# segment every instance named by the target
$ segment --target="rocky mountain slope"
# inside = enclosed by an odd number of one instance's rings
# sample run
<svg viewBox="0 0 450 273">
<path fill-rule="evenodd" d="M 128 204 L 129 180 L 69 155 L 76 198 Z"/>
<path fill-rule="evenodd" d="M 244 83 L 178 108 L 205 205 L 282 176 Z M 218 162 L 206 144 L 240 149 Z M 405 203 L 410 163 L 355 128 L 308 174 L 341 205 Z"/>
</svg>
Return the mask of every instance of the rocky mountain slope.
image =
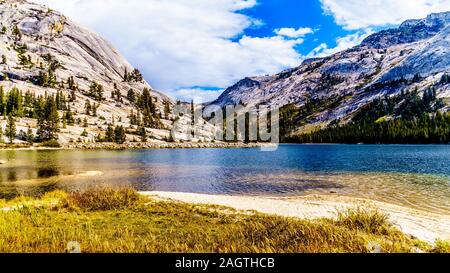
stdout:
<svg viewBox="0 0 450 273">
<path fill-rule="evenodd" d="M 106 130 L 108 124 L 121 125 L 132 130 L 138 127 L 131 124 L 130 113 L 137 110 L 127 95 L 131 89 L 137 96 L 142 93 L 145 88 L 149 89 L 156 114 L 160 116 L 161 124 L 158 128 L 147 128 L 150 139 L 163 140 L 168 137 L 172 122 L 170 115 L 164 115 L 165 108 L 174 106 L 173 100 L 163 94 L 152 89 L 139 72 L 108 42 L 97 34 L 90 31 L 78 25 L 60 13 L 40 5 L 21 0 L 1 0 L 0 5 L 0 53 L 1 57 L 0 72 L 0 84 L 6 92 L 16 87 L 23 93 L 29 91 L 36 96 L 45 94 L 52 95 L 59 91 L 67 98 L 73 94 L 76 96 L 67 104 L 75 114 L 75 120 L 88 120 L 88 126 L 83 128 L 78 124 L 59 129 L 59 141 L 63 143 L 80 140 L 84 142 L 94 141 L 94 137 Z M 36 132 L 36 120 L 24 116 L 17 119 L 17 131 L 30 127 Z M 85 115 L 86 101 L 97 106 L 96 115 Z M 103 98 L 99 99 L 92 96 L 92 90 L 97 86 L 103 94 Z M 87 135 L 79 136 L 86 128 Z M 6 123 L 4 118 L 1 123 L 5 129 Z M 60 110 L 59 115 L 63 116 L 64 112 Z M 134 137 L 128 135 L 128 141 Z"/>
<path fill-rule="evenodd" d="M 246 106 L 269 105 L 279 106 L 292 105 L 299 109 L 305 108 L 312 109 L 301 121 L 292 134 L 301 133 L 319 127 L 324 127 L 331 123 L 347 123 L 357 111 L 376 99 L 381 97 L 398 95 L 405 91 L 417 89 L 419 93 L 432 86 L 437 89 L 437 97 L 446 101 L 450 96 L 450 85 L 446 83 L 438 83 L 444 74 L 450 72 L 450 12 L 431 14 L 426 19 L 406 21 L 396 29 L 385 30 L 374 34 L 366 38 L 360 45 L 324 58 L 305 60 L 301 66 L 270 76 L 249 77 L 240 81 L 225 91 L 214 103 L 222 106 L 241 103 Z"/>
<path fill-rule="evenodd" d="M 110 126 L 123 126 L 126 130 L 125 141 L 144 140 L 151 142 L 173 141 L 170 135 L 172 128 L 177 132 L 177 139 L 183 141 L 210 141 L 218 129 L 200 119 L 193 130 L 190 104 L 180 103 L 186 106 L 185 114 L 175 116 L 173 112 L 175 104 L 170 98 L 150 87 L 137 69 L 133 68 L 115 48 L 100 36 L 78 25 L 60 13 L 43 6 L 22 0 L 0 0 L 0 92 L 3 88 L 4 96 L 0 98 L 0 125 L 2 132 L 6 132 L 8 115 L 14 114 L 18 135 L 13 142 L 24 142 L 23 132 L 30 131 L 35 135 L 39 135 L 39 119 L 34 108 L 40 96 L 57 96 L 59 125 L 57 132 L 58 142 L 65 144 L 72 142 L 95 142 L 105 135 Z M 431 15 L 424 19 L 407 21 L 396 29 L 385 30 L 367 37 L 361 45 L 327 57 L 305 60 L 301 66 L 270 76 L 249 77 L 228 88 L 213 104 L 222 106 L 241 103 L 246 106 L 271 105 L 281 107 L 294 107 L 297 114 L 291 122 L 294 126 L 287 133 L 294 135 L 337 124 L 347 124 L 363 109 L 379 98 L 394 97 L 406 91 L 416 90 L 421 93 L 433 86 L 438 98 L 448 103 L 450 96 L 450 86 L 448 81 L 440 81 L 450 70 L 450 12 Z M 75 121 L 67 124 L 66 116 L 69 111 Z M 194 129 L 199 134 L 193 139 L 189 136 Z M 439 110 L 446 111 L 449 107 L 445 104 Z M 20 111 L 16 107 L 20 104 Z"/>
</svg>

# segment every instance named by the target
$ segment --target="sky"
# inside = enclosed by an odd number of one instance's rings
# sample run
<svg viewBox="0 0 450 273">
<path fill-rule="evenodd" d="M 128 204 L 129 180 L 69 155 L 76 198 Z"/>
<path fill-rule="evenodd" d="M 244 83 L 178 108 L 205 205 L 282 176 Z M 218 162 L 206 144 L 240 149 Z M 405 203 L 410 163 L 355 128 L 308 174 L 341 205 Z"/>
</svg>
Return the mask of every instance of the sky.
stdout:
<svg viewBox="0 0 450 273">
<path fill-rule="evenodd" d="M 450 11 L 450 0 L 251 0 L 52 0 L 32 0 L 63 13 L 73 20 L 99 33 L 113 44 L 130 62 L 133 66 L 139 69 L 152 87 L 180 100 L 202 102 L 213 100 L 219 96 L 223 90 L 246 77 L 278 73 L 286 69 L 298 66 L 307 58 L 326 56 L 359 44 L 365 37 L 378 30 L 394 27 L 405 20 L 424 18 L 428 13 Z"/>
</svg>

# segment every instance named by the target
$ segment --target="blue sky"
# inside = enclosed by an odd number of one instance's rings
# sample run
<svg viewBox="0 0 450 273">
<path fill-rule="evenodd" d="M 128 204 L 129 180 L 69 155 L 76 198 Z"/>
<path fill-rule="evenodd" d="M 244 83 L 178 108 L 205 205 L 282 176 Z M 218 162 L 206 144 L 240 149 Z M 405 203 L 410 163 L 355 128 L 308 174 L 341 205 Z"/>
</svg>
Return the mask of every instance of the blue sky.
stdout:
<svg viewBox="0 0 450 273">
<path fill-rule="evenodd" d="M 243 12 L 250 16 L 261 19 L 265 24 L 259 28 L 251 28 L 245 31 L 246 35 L 264 37 L 273 34 L 273 30 L 286 27 L 295 28 L 310 27 L 316 31 L 306 42 L 296 47 L 302 54 L 307 54 L 322 43 L 325 43 L 333 47 L 336 45 L 336 37 L 344 36 L 349 33 L 335 23 L 334 18 L 330 15 L 324 14 L 320 1 L 302 0 L 267 0 L 261 2 L 253 8 Z"/>
<path fill-rule="evenodd" d="M 140 69 L 151 86 L 168 94 L 177 99 L 203 101 L 213 100 L 226 88 L 244 77 L 271 74 L 300 65 L 304 59 L 312 57 L 323 57 L 359 44 L 366 37 L 377 30 L 395 26 L 407 19 L 423 18 L 430 13 L 450 10 L 450 0 L 251 0 L 63 0 L 32 0 L 62 12 L 74 20 L 94 30 L 110 41 L 130 62 L 134 66 Z"/>
</svg>

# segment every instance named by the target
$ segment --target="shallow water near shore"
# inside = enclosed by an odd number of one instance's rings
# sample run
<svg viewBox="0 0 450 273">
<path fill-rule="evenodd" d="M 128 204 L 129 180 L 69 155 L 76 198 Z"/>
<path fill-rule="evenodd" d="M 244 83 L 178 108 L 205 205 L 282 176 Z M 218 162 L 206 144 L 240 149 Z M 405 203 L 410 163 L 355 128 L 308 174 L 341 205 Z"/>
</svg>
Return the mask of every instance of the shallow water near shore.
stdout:
<svg viewBox="0 0 450 273">
<path fill-rule="evenodd" d="M 276 152 L 263 152 L 259 148 L 243 149 L 178 149 L 122 151 L 92 151 L 70 150 L 42 151 L 0 151 L 0 160 L 7 163 L 0 166 L 0 198 L 11 198 L 21 194 L 38 195 L 44 192 L 59 189 L 73 190 L 98 185 L 130 185 L 141 191 L 167 191 L 220 194 L 275 196 L 300 196 L 310 194 L 332 194 L 373 199 L 434 212 L 450 213 L 450 146 L 426 145 L 409 146 L 399 145 L 281 145 Z"/>
</svg>

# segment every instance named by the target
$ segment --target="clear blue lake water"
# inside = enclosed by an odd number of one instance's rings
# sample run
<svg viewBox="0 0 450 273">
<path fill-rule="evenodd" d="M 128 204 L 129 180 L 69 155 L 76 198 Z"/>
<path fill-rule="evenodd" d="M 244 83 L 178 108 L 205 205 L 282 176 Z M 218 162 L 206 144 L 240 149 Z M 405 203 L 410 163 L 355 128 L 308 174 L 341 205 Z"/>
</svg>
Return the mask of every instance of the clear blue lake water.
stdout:
<svg viewBox="0 0 450 273">
<path fill-rule="evenodd" d="M 172 191 L 217 194 L 282 196 L 295 196 L 311 194 L 339 194 L 404 204 L 424 209 L 450 211 L 450 146 L 430 145 L 281 145 L 276 152 L 264 152 L 257 148 L 245 149 L 178 149 L 123 151 L 88 151 L 68 150 L 46 151 L 0 151 L 0 160 L 6 160 L 6 164 L 0 166 L 0 197 L 9 198 L 19 194 L 28 194 L 33 195 L 56 189 L 76 189 L 99 185 L 128 185 L 142 191 Z"/>
</svg>

